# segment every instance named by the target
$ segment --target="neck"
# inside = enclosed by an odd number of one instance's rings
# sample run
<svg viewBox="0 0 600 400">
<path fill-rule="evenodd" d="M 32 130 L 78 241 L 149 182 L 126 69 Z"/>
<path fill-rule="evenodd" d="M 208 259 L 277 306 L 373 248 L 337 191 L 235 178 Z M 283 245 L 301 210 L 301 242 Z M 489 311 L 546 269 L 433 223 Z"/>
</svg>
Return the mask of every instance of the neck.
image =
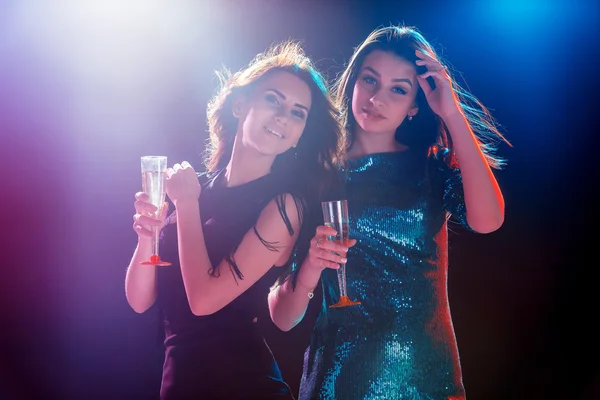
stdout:
<svg viewBox="0 0 600 400">
<path fill-rule="evenodd" d="M 367 132 L 359 128 L 354 132 L 353 142 L 348 154 L 348 158 L 359 158 L 370 154 L 390 152 L 401 151 L 408 149 L 408 147 L 395 140 L 395 132 Z"/>
<path fill-rule="evenodd" d="M 231 157 L 225 171 L 225 185 L 228 187 L 238 186 L 260 178 L 270 173 L 273 162 L 275 157 L 270 155 L 264 155 L 249 148 L 244 147 L 239 136 L 236 136 L 233 147 Z"/>
</svg>

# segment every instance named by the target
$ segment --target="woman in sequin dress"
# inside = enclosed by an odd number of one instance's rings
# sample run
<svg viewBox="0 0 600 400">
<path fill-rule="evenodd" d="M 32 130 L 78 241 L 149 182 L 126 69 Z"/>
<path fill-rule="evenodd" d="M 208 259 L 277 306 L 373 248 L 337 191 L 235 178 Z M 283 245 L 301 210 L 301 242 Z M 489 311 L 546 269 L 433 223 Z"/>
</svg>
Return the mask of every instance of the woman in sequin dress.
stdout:
<svg viewBox="0 0 600 400">
<path fill-rule="evenodd" d="M 323 239 L 336 232 L 324 226 L 318 227 L 307 256 L 300 267 L 269 294 L 270 315 L 280 330 L 289 330 L 301 320 L 319 279 L 322 283 L 323 301 L 305 357 L 299 399 L 364 400 L 369 399 L 444 400 L 465 398 L 457 343 L 451 319 L 447 287 L 448 247 L 448 222 L 457 221 L 473 232 L 492 233 L 502 225 L 504 217 L 503 196 L 491 170 L 503 164 L 492 152 L 497 141 L 504 140 L 491 116 L 484 107 L 453 80 L 432 47 L 415 28 L 393 26 L 373 31 L 357 49 L 336 85 L 338 102 L 346 129 L 350 137 L 348 159 L 342 171 L 350 218 L 350 236 L 357 241 L 346 248 Z M 344 308 L 328 308 L 339 299 L 336 268 L 347 261 L 347 295 L 363 304 Z"/>
<path fill-rule="evenodd" d="M 210 141 L 206 162 L 207 172 L 198 175 L 188 162 L 177 164 L 167 170 L 166 191 L 176 210 L 167 220 L 149 218 L 147 213 L 155 210 L 143 193 L 136 194 L 134 225 L 139 240 L 126 275 L 126 294 L 128 302 L 136 312 L 144 312 L 156 302 L 164 317 L 165 353 L 160 399 L 241 399 L 293 399 L 290 389 L 284 381 L 271 352 L 254 323 L 259 307 L 265 307 L 264 284 L 257 284 L 272 267 L 285 265 L 293 260 L 295 242 L 307 211 L 306 203 L 313 202 L 338 167 L 338 151 L 345 148 L 338 120 L 322 77 L 296 43 L 286 42 L 255 58 L 247 68 L 226 79 L 220 91 L 208 106 Z M 161 257 L 174 263 L 171 267 L 154 267 L 138 264 L 150 256 L 150 227 L 164 225 Z"/>
</svg>

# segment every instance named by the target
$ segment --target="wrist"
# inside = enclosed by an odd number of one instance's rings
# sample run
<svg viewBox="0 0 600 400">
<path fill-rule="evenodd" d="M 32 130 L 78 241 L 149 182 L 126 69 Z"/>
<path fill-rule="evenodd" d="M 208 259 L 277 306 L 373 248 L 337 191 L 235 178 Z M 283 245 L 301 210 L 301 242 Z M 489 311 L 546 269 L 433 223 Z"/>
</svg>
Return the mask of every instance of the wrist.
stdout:
<svg viewBox="0 0 600 400">
<path fill-rule="evenodd" d="M 185 198 L 173 200 L 173 203 L 176 209 L 179 210 L 191 208 L 198 208 L 199 204 L 199 202 L 198 198 L 195 198 L 191 197 L 189 198 Z"/>
<path fill-rule="evenodd" d="M 153 238 L 144 236 L 138 236 L 138 248 L 143 250 L 144 249 L 151 249 L 152 245 Z"/>
<path fill-rule="evenodd" d="M 314 268 L 309 265 L 303 265 L 300 269 L 297 276 L 296 283 L 298 285 L 309 292 L 309 297 L 313 298 L 311 295 L 317 287 L 319 281 L 322 270 Z"/>
<path fill-rule="evenodd" d="M 460 109 L 457 109 L 452 112 L 444 116 L 442 116 L 442 119 L 447 126 L 449 125 L 453 125 L 459 123 L 464 123 L 466 122 L 464 114 L 462 113 Z"/>
<path fill-rule="evenodd" d="M 298 275 L 296 281 L 296 288 L 300 287 L 305 291 L 307 292 L 308 299 L 312 299 L 314 296 L 314 291 L 316 288 L 317 284 L 313 285 L 308 285 L 303 282 L 300 276 L 301 275 Z"/>
</svg>

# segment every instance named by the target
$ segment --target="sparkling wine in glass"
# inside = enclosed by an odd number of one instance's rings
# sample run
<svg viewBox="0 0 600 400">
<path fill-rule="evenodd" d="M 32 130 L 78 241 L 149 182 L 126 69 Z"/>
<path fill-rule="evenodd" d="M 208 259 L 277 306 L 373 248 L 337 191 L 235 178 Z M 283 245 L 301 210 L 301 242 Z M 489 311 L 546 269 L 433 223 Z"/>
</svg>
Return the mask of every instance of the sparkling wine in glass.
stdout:
<svg viewBox="0 0 600 400">
<path fill-rule="evenodd" d="M 142 188 L 143 192 L 149 196 L 151 204 L 157 207 L 157 211 L 152 216 L 156 218 L 162 214 L 166 195 L 165 181 L 166 177 L 167 161 L 167 156 L 141 156 Z M 168 266 L 172 263 L 161 260 L 159 254 L 159 245 L 160 231 L 159 227 L 152 227 L 153 234 L 152 247 L 152 254 L 149 260 L 141 262 L 141 264 L 147 265 Z"/>
<path fill-rule="evenodd" d="M 322 202 L 322 208 L 325 225 L 331 227 L 336 230 L 337 235 L 328 237 L 328 240 L 347 246 L 349 241 L 349 221 L 347 200 L 337 200 L 333 201 Z M 346 263 L 341 263 L 337 273 L 340 295 L 339 301 L 328 308 L 334 308 L 350 306 L 360 304 L 360 302 L 350 300 L 347 294 L 346 279 Z"/>
</svg>

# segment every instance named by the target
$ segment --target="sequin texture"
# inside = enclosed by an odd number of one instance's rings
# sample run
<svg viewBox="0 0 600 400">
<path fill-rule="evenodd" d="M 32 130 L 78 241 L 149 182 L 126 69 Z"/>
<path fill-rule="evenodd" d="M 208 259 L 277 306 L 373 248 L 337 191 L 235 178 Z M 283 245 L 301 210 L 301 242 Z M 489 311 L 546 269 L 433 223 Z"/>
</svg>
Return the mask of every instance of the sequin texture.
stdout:
<svg viewBox="0 0 600 400">
<path fill-rule="evenodd" d="M 322 273 L 323 303 L 305 357 L 299 400 L 316 399 L 339 400 L 373 400 L 377 399 L 436 400 L 464 397 L 457 343 L 451 320 L 447 289 L 447 232 L 448 216 L 467 227 L 460 172 L 445 162 L 447 152 L 440 151 L 426 159 L 406 151 L 374 154 L 350 161 L 344 173 L 347 181 L 345 187 L 350 217 L 350 236 L 358 240 L 347 255 L 347 288 L 350 299 L 362 301 L 361 305 L 343 308 L 327 308 L 338 300 L 339 294 L 336 271 L 327 269 Z"/>
</svg>

